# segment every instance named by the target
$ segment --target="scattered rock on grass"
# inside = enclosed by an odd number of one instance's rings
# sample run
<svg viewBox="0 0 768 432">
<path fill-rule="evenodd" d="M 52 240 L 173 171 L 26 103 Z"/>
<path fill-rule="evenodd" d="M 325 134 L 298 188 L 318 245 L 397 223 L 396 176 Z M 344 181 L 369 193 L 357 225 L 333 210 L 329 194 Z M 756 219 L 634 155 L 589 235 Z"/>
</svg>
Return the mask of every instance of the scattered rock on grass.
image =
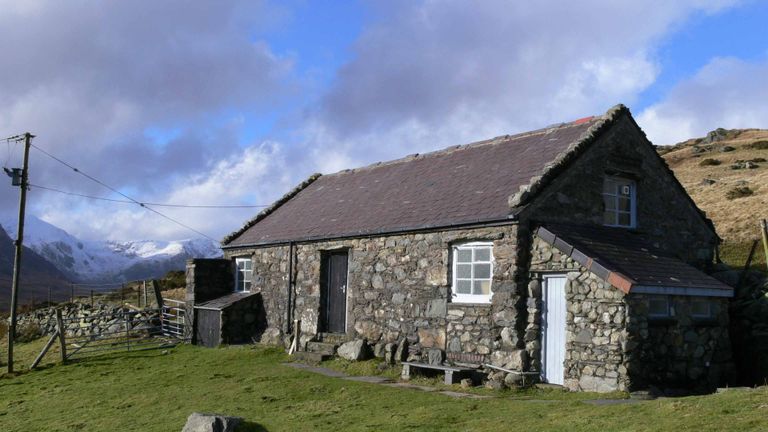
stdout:
<svg viewBox="0 0 768 432">
<path fill-rule="evenodd" d="M 233 417 L 216 414 L 208 414 L 195 412 L 189 416 L 182 432 L 233 432 L 242 421 L 242 419 L 238 417 Z"/>
<path fill-rule="evenodd" d="M 341 357 L 351 361 L 355 361 L 364 360 L 366 356 L 367 352 L 367 345 L 365 340 L 361 339 L 358 339 L 353 341 L 347 342 L 338 347 L 337 354 Z"/>
</svg>

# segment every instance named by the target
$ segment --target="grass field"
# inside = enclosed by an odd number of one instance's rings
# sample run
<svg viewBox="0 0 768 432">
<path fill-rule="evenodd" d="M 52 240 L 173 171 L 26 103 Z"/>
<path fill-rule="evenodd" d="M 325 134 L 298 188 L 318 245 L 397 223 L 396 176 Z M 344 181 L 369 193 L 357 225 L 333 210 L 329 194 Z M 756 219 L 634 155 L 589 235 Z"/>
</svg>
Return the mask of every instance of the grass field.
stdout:
<svg viewBox="0 0 768 432">
<path fill-rule="evenodd" d="M 729 392 L 715 395 L 651 401 L 629 405 L 593 406 L 578 399 L 597 396 L 538 391 L 495 393 L 496 397 L 482 400 L 456 399 L 440 394 L 354 382 L 312 374 L 281 365 L 287 358 L 282 352 L 246 347 L 208 349 L 191 346 L 181 346 L 165 352 L 157 350 L 105 356 L 67 365 L 47 364 L 43 369 L 0 378 L 0 431 L 179 431 L 192 411 L 216 412 L 244 417 L 248 422 L 242 430 L 262 431 L 345 430 L 423 430 L 427 431 L 464 430 L 495 431 L 519 430 L 594 431 L 683 431 L 768 430 L 768 389 Z M 19 346 L 20 364 L 29 364 L 43 340 Z M 354 366 L 338 362 L 330 366 L 366 374 L 371 363 Z"/>
</svg>

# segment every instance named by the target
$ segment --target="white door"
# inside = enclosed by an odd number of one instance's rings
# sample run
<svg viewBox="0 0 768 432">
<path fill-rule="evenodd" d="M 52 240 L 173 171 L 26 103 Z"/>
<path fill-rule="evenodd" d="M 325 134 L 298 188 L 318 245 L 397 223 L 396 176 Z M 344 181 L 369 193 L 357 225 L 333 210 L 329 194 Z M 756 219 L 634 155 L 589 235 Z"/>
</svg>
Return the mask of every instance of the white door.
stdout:
<svg viewBox="0 0 768 432">
<path fill-rule="evenodd" d="M 564 377 L 566 310 L 565 287 L 566 278 L 562 276 L 546 276 L 544 280 L 544 291 L 542 297 L 542 333 L 543 337 L 542 362 L 543 366 L 542 377 L 544 381 L 553 384 L 563 385 Z"/>
</svg>

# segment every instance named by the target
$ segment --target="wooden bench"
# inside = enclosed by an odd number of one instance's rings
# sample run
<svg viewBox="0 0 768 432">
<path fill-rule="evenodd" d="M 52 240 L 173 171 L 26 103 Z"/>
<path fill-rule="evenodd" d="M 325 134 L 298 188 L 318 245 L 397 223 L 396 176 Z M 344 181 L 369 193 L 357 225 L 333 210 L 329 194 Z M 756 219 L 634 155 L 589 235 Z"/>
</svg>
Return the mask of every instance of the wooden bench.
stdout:
<svg viewBox="0 0 768 432">
<path fill-rule="evenodd" d="M 476 369 L 456 366 L 435 365 L 415 362 L 402 362 L 403 369 L 401 375 L 402 379 L 409 380 L 413 370 L 417 370 L 422 369 L 444 371 L 444 382 L 449 385 L 453 384 L 470 375 Z"/>
</svg>

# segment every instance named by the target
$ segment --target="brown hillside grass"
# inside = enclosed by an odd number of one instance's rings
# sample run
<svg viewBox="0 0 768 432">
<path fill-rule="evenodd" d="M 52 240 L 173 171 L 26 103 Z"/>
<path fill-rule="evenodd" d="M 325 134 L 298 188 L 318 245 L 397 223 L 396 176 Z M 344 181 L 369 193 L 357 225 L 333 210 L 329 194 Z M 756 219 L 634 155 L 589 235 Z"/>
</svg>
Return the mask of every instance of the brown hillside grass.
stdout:
<svg viewBox="0 0 768 432">
<path fill-rule="evenodd" d="M 671 147 L 660 147 L 659 152 L 697 204 L 714 223 L 719 234 L 727 244 L 748 244 L 750 240 L 760 238 L 759 219 L 768 217 L 768 163 L 759 160 L 768 158 L 768 146 L 761 143 L 768 141 L 768 130 L 754 129 L 728 131 L 725 139 L 709 144 L 699 139 L 692 139 Z M 757 168 L 732 169 L 733 165 L 742 165 L 748 161 Z M 721 162 L 719 165 L 701 161 L 715 159 Z M 735 150 L 723 152 L 724 147 L 731 147 Z M 747 190 L 751 190 L 751 194 L 738 192 Z"/>
</svg>

